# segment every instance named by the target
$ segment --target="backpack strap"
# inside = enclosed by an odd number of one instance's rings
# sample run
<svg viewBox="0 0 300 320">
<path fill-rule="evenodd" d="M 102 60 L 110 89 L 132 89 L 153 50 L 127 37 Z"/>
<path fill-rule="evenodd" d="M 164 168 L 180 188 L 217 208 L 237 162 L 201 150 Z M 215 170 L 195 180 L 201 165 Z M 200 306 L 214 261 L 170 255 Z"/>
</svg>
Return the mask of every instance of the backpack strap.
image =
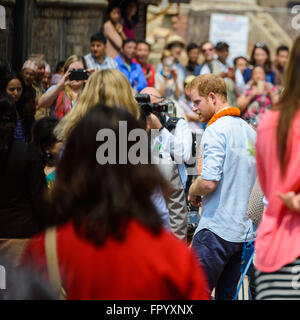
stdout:
<svg viewBox="0 0 300 320">
<path fill-rule="evenodd" d="M 63 287 L 62 286 L 60 273 L 57 253 L 56 232 L 56 226 L 49 228 L 46 230 L 45 237 L 45 247 L 47 266 L 48 270 L 49 278 L 51 284 L 55 290 L 59 295 L 60 299 L 65 300 L 67 296 L 65 291 Z"/>
<path fill-rule="evenodd" d="M 164 126 L 168 131 L 173 132 L 171 131 L 175 130 L 177 124 L 180 119 L 184 119 L 182 118 L 175 117 L 171 117 L 165 122 Z"/>
</svg>

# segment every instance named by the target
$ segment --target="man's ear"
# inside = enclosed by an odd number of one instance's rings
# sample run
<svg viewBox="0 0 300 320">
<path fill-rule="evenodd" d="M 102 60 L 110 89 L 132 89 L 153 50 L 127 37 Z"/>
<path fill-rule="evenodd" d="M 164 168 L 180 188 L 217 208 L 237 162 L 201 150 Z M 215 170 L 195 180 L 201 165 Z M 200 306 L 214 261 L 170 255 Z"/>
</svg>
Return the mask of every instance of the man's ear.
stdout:
<svg viewBox="0 0 300 320">
<path fill-rule="evenodd" d="M 210 92 L 208 96 L 209 100 L 214 104 L 216 103 L 216 97 L 215 93 L 211 92 Z"/>
</svg>

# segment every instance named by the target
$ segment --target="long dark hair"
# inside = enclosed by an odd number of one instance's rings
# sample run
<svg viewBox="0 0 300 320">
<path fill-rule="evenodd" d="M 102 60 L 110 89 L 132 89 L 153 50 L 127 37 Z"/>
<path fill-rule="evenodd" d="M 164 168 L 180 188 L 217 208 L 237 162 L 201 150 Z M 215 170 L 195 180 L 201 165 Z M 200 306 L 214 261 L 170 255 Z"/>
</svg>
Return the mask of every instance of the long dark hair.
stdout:
<svg viewBox="0 0 300 320">
<path fill-rule="evenodd" d="M 265 44 L 261 43 L 256 43 L 252 51 L 250 60 L 250 64 L 253 66 L 257 65 L 256 60 L 255 62 L 254 56 L 256 49 L 260 48 L 260 49 L 264 50 L 268 57 L 266 62 L 264 66 L 262 67 L 266 70 L 265 71 L 266 74 L 270 72 L 272 68 L 271 67 L 271 62 L 270 51 L 268 47 Z"/>
<path fill-rule="evenodd" d="M 0 96 L 0 153 L 3 151 L 8 149 L 11 142 L 12 142 L 13 138 L 13 134 L 16 126 L 16 122 L 17 116 L 15 104 L 13 100 L 8 96 L 4 95 Z"/>
<path fill-rule="evenodd" d="M 284 85 L 284 89 L 280 97 L 279 104 L 280 115 L 277 130 L 277 143 L 278 155 L 280 163 L 282 174 L 284 174 L 286 170 L 288 164 L 287 153 L 287 143 L 288 139 L 289 129 L 298 109 L 299 111 L 300 95 L 300 63 L 299 65 L 300 57 L 300 36 L 298 36 L 295 41 L 290 55 L 289 60 L 285 74 Z"/>
<path fill-rule="evenodd" d="M 121 8 L 121 14 L 125 22 L 125 25 L 130 28 L 132 28 L 138 23 L 139 19 L 139 4 L 137 0 L 124 0 L 120 2 Z M 131 2 L 132 2 L 136 3 L 137 9 L 137 10 L 136 14 L 132 17 L 132 21 L 129 21 L 127 15 L 127 8 Z"/>
<path fill-rule="evenodd" d="M 128 133 L 133 129 L 143 129 L 141 124 L 127 111 L 116 107 L 108 107 L 97 104 L 83 117 L 72 131 L 67 140 L 63 154 L 56 171 L 56 179 L 50 197 L 50 202 L 52 206 L 49 225 L 58 225 L 70 220 L 73 220 L 76 231 L 82 233 L 96 245 L 104 244 L 109 235 L 121 241 L 125 236 L 128 223 L 133 219 L 137 221 L 153 233 L 158 234 L 162 227 L 162 222 L 153 205 L 151 197 L 158 187 L 166 194 L 167 186 L 162 176 L 152 164 L 119 164 L 119 138 L 122 134 L 119 130 L 119 121 L 126 121 Z M 100 129 L 108 129 L 116 134 L 116 155 L 117 163 L 100 165 L 96 159 L 97 150 L 106 142 L 96 141 L 96 135 Z M 128 140 L 125 152 L 129 150 L 134 143 Z"/>
<path fill-rule="evenodd" d="M 22 126 L 26 141 L 30 141 L 31 139 L 31 130 L 34 120 L 34 118 L 31 111 L 25 101 L 25 85 L 24 81 L 22 77 L 19 73 L 15 72 L 10 72 L 5 76 L 1 85 L 0 89 L 1 95 L 6 94 L 6 88 L 9 82 L 14 79 L 18 79 L 21 83 L 22 87 L 22 94 L 19 100 L 16 104 L 16 108 L 18 117 L 21 120 Z"/>
<path fill-rule="evenodd" d="M 55 166 L 55 158 L 50 154 L 46 152 L 46 149 L 50 147 L 58 141 L 54 133 L 54 129 L 58 123 L 58 119 L 51 117 L 45 117 L 38 120 L 34 125 L 32 131 L 32 139 L 31 143 L 36 146 L 39 151 L 42 161 L 44 166 L 48 165 L 49 166 Z"/>
</svg>

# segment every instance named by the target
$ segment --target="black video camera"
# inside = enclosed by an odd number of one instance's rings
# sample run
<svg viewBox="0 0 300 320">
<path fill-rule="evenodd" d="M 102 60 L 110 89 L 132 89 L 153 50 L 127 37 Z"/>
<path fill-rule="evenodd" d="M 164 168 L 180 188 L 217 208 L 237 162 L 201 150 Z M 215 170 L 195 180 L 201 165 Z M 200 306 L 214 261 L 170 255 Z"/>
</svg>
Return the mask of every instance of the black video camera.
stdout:
<svg viewBox="0 0 300 320">
<path fill-rule="evenodd" d="M 73 69 L 70 73 L 69 78 L 70 81 L 77 80 L 75 81 L 87 80 L 89 76 L 88 72 L 83 69 L 76 69 L 78 70 Z"/>
<path fill-rule="evenodd" d="M 174 111 L 174 104 L 173 102 L 168 100 L 166 101 L 152 104 L 151 102 L 150 95 L 148 94 L 138 94 L 134 97 L 138 103 L 139 107 L 140 107 L 142 112 L 145 117 L 149 117 L 150 113 L 155 113 L 159 114 L 163 112 L 163 113 L 167 113 L 172 114 Z"/>
</svg>

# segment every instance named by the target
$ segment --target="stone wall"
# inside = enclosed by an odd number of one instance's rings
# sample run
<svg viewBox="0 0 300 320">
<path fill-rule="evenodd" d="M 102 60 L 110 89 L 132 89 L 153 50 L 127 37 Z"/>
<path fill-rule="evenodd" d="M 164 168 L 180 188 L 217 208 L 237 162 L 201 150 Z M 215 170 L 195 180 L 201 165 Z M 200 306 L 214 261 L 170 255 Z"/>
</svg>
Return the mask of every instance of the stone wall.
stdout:
<svg viewBox="0 0 300 320">
<path fill-rule="evenodd" d="M 48 0 L 44 1 L 40 0 L 28 0 L 2 1 L 0 0 L 0 4 L 6 7 L 7 30 L 0 30 L 0 38 L 1 42 L 0 55 L 0 60 L 7 60 L 12 66 L 16 70 L 20 69 L 22 64 L 27 57 L 32 54 L 43 54 L 53 69 L 57 62 L 64 59 L 73 54 L 83 55 L 89 52 L 89 42 L 91 34 L 100 30 L 106 17 L 106 0 L 90 0 L 86 1 L 68 0 L 60 1 Z"/>
<path fill-rule="evenodd" d="M 103 7 L 91 9 L 76 8 L 68 9 L 64 8 L 40 7 L 36 7 L 35 9 L 33 22 L 30 31 L 31 35 L 28 44 L 28 53 L 43 53 L 50 65 L 54 66 L 59 60 L 63 60 L 72 54 L 83 55 L 87 54 L 89 51 L 90 36 L 94 33 L 100 30 L 105 17 L 106 9 Z"/>
<path fill-rule="evenodd" d="M 44 54 L 47 61 L 53 69 L 57 62 L 65 59 L 72 54 L 83 55 L 89 52 L 90 36 L 101 29 L 107 18 L 107 0 L 87 0 L 83 1 L 75 0 L 0 0 L 0 5 L 4 5 L 6 9 L 7 30 L 0 30 L 0 60 L 6 60 L 12 65 L 15 70 L 20 69 L 22 64 L 27 57 L 32 54 Z M 140 0 L 139 11 L 140 20 L 136 27 L 136 39 L 141 40 L 145 38 L 146 28 L 146 16 L 148 3 L 157 4 L 159 0 Z"/>
</svg>

